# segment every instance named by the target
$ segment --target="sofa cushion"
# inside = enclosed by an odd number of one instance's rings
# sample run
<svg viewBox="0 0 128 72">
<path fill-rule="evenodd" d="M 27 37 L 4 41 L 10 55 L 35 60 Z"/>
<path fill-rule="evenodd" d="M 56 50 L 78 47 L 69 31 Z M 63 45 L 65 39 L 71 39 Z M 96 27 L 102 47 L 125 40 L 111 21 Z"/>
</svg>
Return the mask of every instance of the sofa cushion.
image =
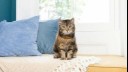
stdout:
<svg viewBox="0 0 128 72">
<path fill-rule="evenodd" d="M 7 21 L 5 20 L 4 20 L 0 22 L 0 30 L 2 26 L 2 24 L 3 24 Z"/>
<path fill-rule="evenodd" d="M 17 21 L 11 22 L 4 22 L 4 24 L 0 25 L 1 29 L 0 27 L 0 56 L 25 56 L 34 55 L 38 55 L 42 54 L 37 50 L 37 44 L 36 42 L 38 29 L 39 19 L 39 17 L 37 16 L 29 19 Z"/>
<path fill-rule="evenodd" d="M 58 20 L 47 20 L 49 21 L 41 22 L 40 22 L 39 26 L 39 30 L 37 39 L 38 49 L 41 53 L 45 54 L 49 54 L 53 53 L 53 46 L 56 38 L 56 34 L 58 29 Z"/>
</svg>

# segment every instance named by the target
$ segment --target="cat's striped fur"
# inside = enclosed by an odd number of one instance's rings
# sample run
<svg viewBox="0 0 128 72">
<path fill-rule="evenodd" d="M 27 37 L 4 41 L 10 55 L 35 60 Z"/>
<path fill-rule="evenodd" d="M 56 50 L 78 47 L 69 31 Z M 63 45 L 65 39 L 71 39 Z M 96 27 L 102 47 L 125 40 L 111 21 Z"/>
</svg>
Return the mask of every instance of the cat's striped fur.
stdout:
<svg viewBox="0 0 128 72">
<path fill-rule="evenodd" d="M 75 57 L 76 57 L 77 49 L 78 51 L 77 47 L 75 35 L 75 29 L 74 18 L 70 20 L 61 20 L 60 18 L 58 25 L 59 25 L 59 29 L 58 32 L 54 46 L 54 58 L 61 58 L 63 60 L 67 60 L 65 59 L 69 60 Z"/>
</svg>

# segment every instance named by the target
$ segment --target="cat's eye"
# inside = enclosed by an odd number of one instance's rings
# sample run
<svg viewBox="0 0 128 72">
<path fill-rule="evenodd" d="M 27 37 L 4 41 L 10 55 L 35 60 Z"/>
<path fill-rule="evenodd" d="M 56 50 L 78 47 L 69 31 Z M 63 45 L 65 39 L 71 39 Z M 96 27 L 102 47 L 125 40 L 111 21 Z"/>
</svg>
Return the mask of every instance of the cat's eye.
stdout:
<svg viewBox="0 0 128 72">
<path fill-rule="evenodd" d="M 72 28 L 72 26 L 69 26 L 69 28 Z"/>
<path fill-rule="evenodd" d="M 65 28 L 65 26 L 62 26 L 62 28 Z"/>
</svg>

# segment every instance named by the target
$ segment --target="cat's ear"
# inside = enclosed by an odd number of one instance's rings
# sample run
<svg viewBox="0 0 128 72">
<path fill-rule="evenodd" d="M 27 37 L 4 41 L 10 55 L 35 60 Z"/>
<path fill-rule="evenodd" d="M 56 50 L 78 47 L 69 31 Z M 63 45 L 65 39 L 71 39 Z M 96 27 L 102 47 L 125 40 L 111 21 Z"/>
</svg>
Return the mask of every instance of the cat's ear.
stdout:
<svg viewBox="0 0 128 72">
<path fill-rule="evenodd" d="M 61 24 L 62 24 L 62 22 L 61 18 L 59 18 L 58 23 Z"/>
<path fill-rule="evenodd" d="M 73 17 L 71 20 L 72 25 L 73 24 L 74 24 L 75 19 Z"/>
</svg>

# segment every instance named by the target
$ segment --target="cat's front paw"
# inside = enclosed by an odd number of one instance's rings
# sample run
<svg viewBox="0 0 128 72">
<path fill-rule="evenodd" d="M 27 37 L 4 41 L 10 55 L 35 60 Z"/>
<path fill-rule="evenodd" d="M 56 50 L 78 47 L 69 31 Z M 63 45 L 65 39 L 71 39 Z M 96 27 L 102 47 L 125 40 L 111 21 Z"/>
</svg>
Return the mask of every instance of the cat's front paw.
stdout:
<svg viewBox="0 0 128 72">
<path fill-rule="evenodd" d="M 76 58 L 78 56 L 75 55 L 71 58 Z"/>
<path fill-rule="evenodd" d="M 77 57 L 76 52 L 75 52 L 72 57 L 72 58 L 76 58 Z"/>
<path fill-rule="evenodd" d="M 67 58 L 67 60 L 71 60 L 73 58 Z"/>
<path fill-rule="evenodd" d="M 55 59 L 60 57 L 58 57 L 58 56 L 54 56 Z"/>
<path fill-rule="evenodd" d="M 68 55 L 67 60 L 71 60 L 72 58 L 72 56 L 70 55 Z"/>
<path fill-rule="evenodd" d="M 54 58 L 60 58 L 59 54 L 54 54 Z"/>
<path fill-rule="evenodd" d="M 61 58 L 61 60 L 66 60 L 66 58 Z"/>
</svg>

